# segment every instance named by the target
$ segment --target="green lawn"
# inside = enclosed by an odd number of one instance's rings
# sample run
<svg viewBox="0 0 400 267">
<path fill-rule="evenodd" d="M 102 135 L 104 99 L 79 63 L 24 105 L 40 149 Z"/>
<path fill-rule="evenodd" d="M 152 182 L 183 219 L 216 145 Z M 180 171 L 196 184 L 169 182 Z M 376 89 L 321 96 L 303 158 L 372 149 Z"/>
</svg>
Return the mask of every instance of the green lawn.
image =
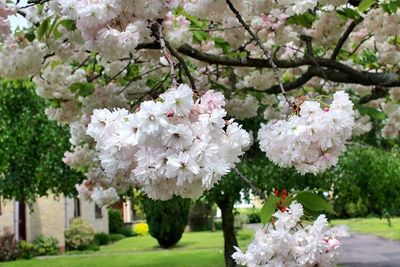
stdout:
<svg viewBox="0 0 400 267">
<path fill-rule="evenodd" d="M 392 227 L 389 227 L 386 219 L 372 218 L 355 218 L 357 219 L 335 220 L 331 221 L 332 225 L 347 224 L 352 231 L 361 233 L 372 234 L 394 240 L 400 240 L 400 218 L 391 218 L 392 223 Z"/>
<path fill-rule="evenodd" d="M 167 267 L 171 266 L 188 267 L 216 267 L 224 266 L 223 245 L 223 237 L 222 232 L 197 232 L 195 233 L 185 233 L 182 239 L 177 246 L 167 250 L 162 249 L 158 246 L 157 241 L 149 236 L 128 238 L 106 247 L 102 247 L 100 251 L 84 255 L 78 255 L 62 256 L 54 258 L 36 259 L 25 261 L 20 261 L 0 264 L 0 267 L 85 267 Z M 251 240 L 253 233 L 251 230 L 244 230 L 239 232 L 238 237 L 238 242 L 241 247 L 245 247 Z"/>
</svg>

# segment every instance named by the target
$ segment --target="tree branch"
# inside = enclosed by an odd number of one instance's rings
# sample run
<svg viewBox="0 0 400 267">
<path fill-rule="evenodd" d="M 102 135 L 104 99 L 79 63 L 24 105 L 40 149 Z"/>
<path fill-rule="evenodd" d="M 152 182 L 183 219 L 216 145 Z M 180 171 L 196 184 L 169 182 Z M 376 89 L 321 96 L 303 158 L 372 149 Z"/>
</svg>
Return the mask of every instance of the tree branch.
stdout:
<svg viewBox="0 0 400 267">
<path fill-rule="evenodd" d="M 359 71 L 337 61 L 327 58 L 323 58 L 308 56 L 307 57 L 290 60 L 279 60 L 275 59 L 276 67 L 286 69 L 295 68 L 303 66 L 313 66 L 318 68 L 312 71 L 314 77 L 316 76 L 324 79 L 335 82 L 352 83 L 370 86 L 374 86 L 393 87 L 400 86 L 400 77 L 394 73 L 375 73 L 363 71 Z M 219 56 L 206 53 L 197 50 L 186 44 L 180 47 L 177 51 L 189 57 L 206 63 L 225 66 L 242 67 L 269 68 L 273 68 L 268 61 L 264 59 L 244 58 L 233 58 L 225 56 Z M 136 49 L 160 49 L 160 45 L 156 42 L 141 44 Z M 285 83 L 284 86 L 287 90 L 293 90 L 294 83 Z M 268 89 L 266 90 L 272 93 L 276 93 L 276 87 L 272 87 L 275 89 Z"/>
<path fill-rule="evenodd" d="M 283 84 L 286 90 L 289 91 L 299 88 L 305 84 L 315 76 L 315 67 L 310 67 L 307 71 L 298 78 L 296 80 L 289 82 L 287 82 Z M 267 89 L 265 92 L 269 94 L 276 94 L 280 92 L 280 90 L 279 86 L 275 85 Z"/>
<path fill-rule="evenodd" d="M 168 49 L 172 55 L 173 56 L 181 63 L 186 75 L 188 78 L 190 82 L 192 90 L 198 95 L 199 95 L 199 92 L 197 90 L 193 76 L 192 76 L 188 67 L 186 63 L 182 57 L 171 47 L 169 43 L 165 41 L 165 44 Z"/>
<path fill-rule="evenodd" d="M 240 13 L 234 6 L 232 2 L 230 0 L 226 0 L 226 2 L 231 10 L 235 15 L 236 17 L 246 30 L 257 43 L 263 52 L 274 73 L 274 77 L 277 81 L 280 89 L 285 99 L 289 105 L 290 107 L 295 108 L 295 104 L 291 102 L 287 95 L 281 79 L 280 80 L 280 76 L 278 68 L 271 56 L 268 50 L 264 45 L 257 35 L 257 34 L 252 31 L 249 25 L 245 22 Z"/>
<path fill-rule="evenodd" d="M 171 55 L 167 50 L 166 45 L 163 34 L 163 29 L 161 24 L 159 23 L 157 23 L 158 29 L 158 37 L 160 45 L 162 51 L 164 56 L 168 62 L 168 63 L 170 67 L 170 75 L 172 83 L 172 87 L 175 88 L 177 88 L 178 84 L 176 77 L 174 66 L 174 63 L 171 57 Z"/>
<path fill-rule="evenodd" d="M 361 21 L 362 20 L 353 20 L 342 36 L 339 40 L 335 48 L 333 53 L 330 58 L 330 59 L 335 60 L 340 52 L 341 49 L 345 43 L 351 33 L 355 28 Z"/>
</svg>

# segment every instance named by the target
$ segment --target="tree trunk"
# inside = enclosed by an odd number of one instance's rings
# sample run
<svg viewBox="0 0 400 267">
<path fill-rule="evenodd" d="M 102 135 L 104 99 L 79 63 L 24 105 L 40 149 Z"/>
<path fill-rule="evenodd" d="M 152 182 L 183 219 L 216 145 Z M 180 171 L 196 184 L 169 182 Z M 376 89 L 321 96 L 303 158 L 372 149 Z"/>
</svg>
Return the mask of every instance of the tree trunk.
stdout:
<svg viewBox="0 0 400 267">
<path fill-rule="evenodd" d="M 222 217 L 222 225 L 224 237 L 224 249 L 225 263 L 227 267 L 233 267 L 237 266 L 235 262 L 232 257 L 232 255 L 235 251 L 234 246 L 238 246 L 234 228 L 233 202 L 228 199 L 222 199 L 217 202 L 218 207 L 221 209 Z"/>
</svg>

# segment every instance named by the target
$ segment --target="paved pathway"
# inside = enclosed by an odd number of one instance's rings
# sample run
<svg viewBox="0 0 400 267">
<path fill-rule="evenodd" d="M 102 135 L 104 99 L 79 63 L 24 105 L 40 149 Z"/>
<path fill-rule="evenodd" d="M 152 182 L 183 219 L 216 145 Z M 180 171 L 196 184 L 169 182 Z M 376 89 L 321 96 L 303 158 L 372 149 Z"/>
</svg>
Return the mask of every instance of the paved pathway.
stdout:
<svg viewBox="0 0 400 267">
<path fill-rule="evenodd" d="M 340 262 L 347 267 L 400 267 L 400 242 L 392 241 L 371 235 L 368 235 L 352 233 L 351 236 L 342 240 L 343 245 L 340 258 Z"/>
<path fill-rule="evenodd" d="M 342 248 L 339 262 L 341 263 L 341 266 L 352 267 L 400 267 L 400 242 L 392 241 L 379 237 L 371 235 L 367 235 L 355 233 L 352 233 L 350 237 L 342 239 Z M 259 228 L 260 224 L 249 224 L 247 227 L 254 230 Z"/>
</svg>

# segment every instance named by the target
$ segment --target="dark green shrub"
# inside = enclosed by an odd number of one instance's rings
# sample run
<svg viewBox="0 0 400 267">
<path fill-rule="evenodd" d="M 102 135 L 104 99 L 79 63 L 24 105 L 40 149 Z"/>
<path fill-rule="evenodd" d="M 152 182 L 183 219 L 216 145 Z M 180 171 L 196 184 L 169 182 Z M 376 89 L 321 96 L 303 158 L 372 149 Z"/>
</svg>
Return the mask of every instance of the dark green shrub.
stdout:
<svg viewBox="0 0 400 267">
<path fill-rule="evenodd" d="M 248 215 L 248 223 L 261 223 L 261 219 L 259 214 L 257 213 L 251 213 L 249 214 Z"/>
<path fill-rule="evenodd" d="M 130 237 L 134 236 L 134 234 L 131 226 L 129 225 L 125 225 L 120 229 L 119 233 L 125 236 L 126 237 Z"/>
<path fill-rule="evenodd" d="M 215 221 L 215 230 L 217 230 L 218 231 L 223 229 L 222 224 L 222 220 L 219 220 Z"/>
<path fill-rule="evenodd" d="M 89 251 L 99 251 L 100 249 L 99 245 L 94 242 L 90 243 L 89 245 L 84 248 L 84 250 Z"/>
<path fill-rule="evenodd" d="M 93 228 L 90 223 L 80 218 L 75 218 L 72 222 L 68 229 L 65 232 L 65 236 L 66 248 L 72 250 L 85 250 L 89 248 L 93 244 L 95 232 Z"/>
<path fill-rule="evenodd" d="M 17 260 L 16 259 L 20 256 L 20 251 L 19 246 L 17 241 L 15 241 L 14 234 L 12 233 L 7 229 L 6 228 L 1 236 L 0 234 L 0 262 Z"/>
<path fill-rule="evenodd" d="M 190 204 L 190 200 L 177 197 L 171 199 L 166 201 L 156 201 L 146 198 L 144 201 L 144 209 L 149 227 L 149 231 L 152 236 L 157 239 L 158 242 L 161 247 L 166 248 L 170 247 L 176 244 L 181 238 L 188 221 L 189 208 Z"/>
<path fill-rule="evenodd" d="M 368 200 L 363 200 L 360 198 L 357 200 L 359 201 L 347 203 L 345 206 L 345 210 L 347 214 L 348 214 L 352 217 L 363 217 L 367 214 L 368 210 Z"/>
<path fill-rule="evenodd" d="M 122 239 L 127 238 L 124 235 L 120 234 L 110 234 L 109 237 L 109 242 L 112 243 L 122 240 Z"/>
<path fill-rule="evenodd" d="M 211 220 L 212 206 L 208 203 L 200 201 L 196 201 L 191 205 L 189 215 L 189 223 L 190 231 L 210 231 L 211 229 Z"/>
<path fill-rule="evenodd" d="M 110 209 L 108 210 L 109 224 L 109 229 L 110 233 L 120 233 L 122 232 L 124 227 L 124 223 L 122 215 L 120 211 L 116 209 Z"/>
<path fill-rule="evenodd" d="M 42 235 L 39 235 L 34 239 L 33 244 L 34 245 L 36 250 L 35 255 L 36 256 L 56 255 L 57 255 L 59 251 L 58 248 L 58 240 L 52 237 L 46 237 Z"/>
<path fill-rule="evenodd" d="M 104 233 L 96 233 L 94 237 L 94 240 L 96 244 L 100 246 L 107 245 L 110 243 L 109 236 L 108 234 Z"/>
</svg>

